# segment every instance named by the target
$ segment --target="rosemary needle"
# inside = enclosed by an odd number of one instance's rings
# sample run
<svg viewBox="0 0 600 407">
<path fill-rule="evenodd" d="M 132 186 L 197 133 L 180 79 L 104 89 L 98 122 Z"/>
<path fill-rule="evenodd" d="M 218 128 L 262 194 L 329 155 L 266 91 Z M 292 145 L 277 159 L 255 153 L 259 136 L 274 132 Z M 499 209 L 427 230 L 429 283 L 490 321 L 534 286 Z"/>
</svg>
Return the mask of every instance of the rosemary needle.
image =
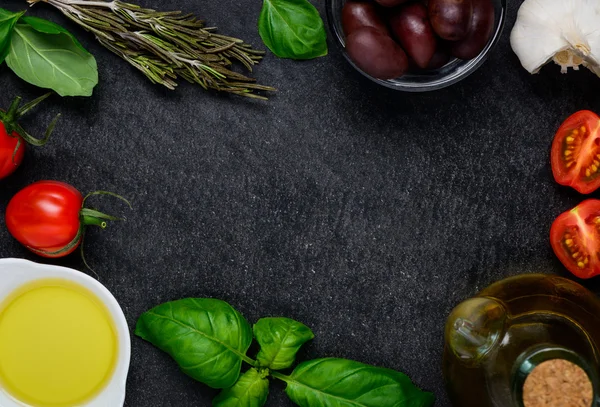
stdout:
<svg viewBox="0 0 600 407">
<path fill-rule="evenodd" d="M 183 14 L 179 11 L 162 12 L 119 1 L 67 0 L 27 0 L 30 5 L 45 2 L 55 7 L 71 20 L 94 34 L 102 45 L 125 60 L 143 73 L 154 83 L 160 84 L 170 89 L 175 89 L 179 77 L 206 88 L 254 98 L 267 99 L 256 91 L 275 91 L 272 87 L 257 84 L 254 79 L 230 69 L 234 62 L 240 63 L 251 72 L 254 65 L 262 59 L 264 52 L 255 49 L 241 40 L 216 33 L 214 27 L 205 27 L 203 22 L 192 14 Z"/>
</svg>

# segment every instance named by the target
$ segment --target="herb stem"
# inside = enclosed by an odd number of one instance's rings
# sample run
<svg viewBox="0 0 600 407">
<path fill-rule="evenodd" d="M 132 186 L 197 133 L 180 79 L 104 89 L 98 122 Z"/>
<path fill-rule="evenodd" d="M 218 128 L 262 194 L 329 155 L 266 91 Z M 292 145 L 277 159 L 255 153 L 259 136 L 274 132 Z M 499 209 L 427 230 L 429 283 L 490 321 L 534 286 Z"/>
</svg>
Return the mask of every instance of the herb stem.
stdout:
<svg viewBox="0 0 600 407">
<path fill-rule="evenodd" d="M 114 1 L 109 2 L 105 1 L 101 1 L 71 0 L 53 0 L 52 3 L 60 3 L 68 5 L 77 5 L 87 7 L 103 7 L 108 8 L 112 10 L 115 6 Z M 45 2 L 50 2 L 47 0 L 31 0 L 30 2 L 36 3 L 40 1 Z"/>
<path fill-rule="evenodd" d="M 292 380 L 291 377 L 275 371 L 271 371 L 270 373 L 272 377 L 276 378 L 285 382 L 288 383 Z"/>
<path fill-rule="evenodd" d="M 248 355 L 243 355 L 242 357 L 243 361 L 252 366 L 252 367 L 256 367 L 257 365 L 257 361 L 254 360 L 247 356 Z"/>
</svg>

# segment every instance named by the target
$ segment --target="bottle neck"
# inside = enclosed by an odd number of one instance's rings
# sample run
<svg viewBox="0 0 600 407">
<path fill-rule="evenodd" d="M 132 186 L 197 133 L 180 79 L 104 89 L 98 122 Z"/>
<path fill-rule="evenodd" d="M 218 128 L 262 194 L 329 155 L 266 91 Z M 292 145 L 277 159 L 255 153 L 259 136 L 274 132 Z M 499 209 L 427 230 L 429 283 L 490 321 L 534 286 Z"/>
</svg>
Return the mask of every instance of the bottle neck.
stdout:
<svg viewBox="0 0 600 407">
<path fill-rule="evenodd" d="M 517 360 L 513 370 L 511 388 L 516 407 L 529 407 L 524 404 L 524 387 L 527 379 L 537 367 L 546 362 L 559 359 L 572 363 L 582 369 L 586 374 L 590 381 L 593 394 L 590 407 L 595 407 L 600 405 L 600 379 L 596 370 L 582 357 L 578 354 L 568 349 L 560 347 L 547 345 L 532 348 L 522 354 Z"/>
</svg>

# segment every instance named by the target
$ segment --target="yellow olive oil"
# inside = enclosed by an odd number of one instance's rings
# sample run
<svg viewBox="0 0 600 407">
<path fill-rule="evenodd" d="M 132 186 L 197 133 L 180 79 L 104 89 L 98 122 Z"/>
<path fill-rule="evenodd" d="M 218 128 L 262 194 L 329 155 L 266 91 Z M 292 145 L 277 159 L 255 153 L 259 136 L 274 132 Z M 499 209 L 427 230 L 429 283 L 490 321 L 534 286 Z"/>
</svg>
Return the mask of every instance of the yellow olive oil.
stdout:
<svg viewBox="0 0 600 407">
<path fill-rule="evenodd" d="M 118 341 L 116 327 L 110 313 L 104 305 L 92 292 L 73 282 L 57 279 L 42 279 L 25 285 L 15 291 L 0 307 L 0 387 L 17 400 L 35 407 L 69 407 L 78 406 L 94 398 L 106 385 L 114 372 L 118 355 Z"/>
</svg>

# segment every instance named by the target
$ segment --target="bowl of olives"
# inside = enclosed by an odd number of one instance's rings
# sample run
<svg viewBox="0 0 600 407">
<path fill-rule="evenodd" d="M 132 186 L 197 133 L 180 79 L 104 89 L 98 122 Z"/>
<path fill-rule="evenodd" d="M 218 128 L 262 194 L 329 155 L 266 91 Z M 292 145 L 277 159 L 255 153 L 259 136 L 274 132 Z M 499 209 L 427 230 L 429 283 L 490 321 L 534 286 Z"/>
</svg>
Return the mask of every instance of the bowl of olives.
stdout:
<svg viewBox="0 0 600 407">
<path fill-rule="evenodd" d="M 373 81 L 389 88 L 411 92 L 422 92 L 444 88 L 462 80 L 481 66 L 500 37 L 505 22 L 506 0 L 326 0 L 326 8 L 330 29 L 344 49 L 344 56 L 358 71 Z"/>
</svg>

